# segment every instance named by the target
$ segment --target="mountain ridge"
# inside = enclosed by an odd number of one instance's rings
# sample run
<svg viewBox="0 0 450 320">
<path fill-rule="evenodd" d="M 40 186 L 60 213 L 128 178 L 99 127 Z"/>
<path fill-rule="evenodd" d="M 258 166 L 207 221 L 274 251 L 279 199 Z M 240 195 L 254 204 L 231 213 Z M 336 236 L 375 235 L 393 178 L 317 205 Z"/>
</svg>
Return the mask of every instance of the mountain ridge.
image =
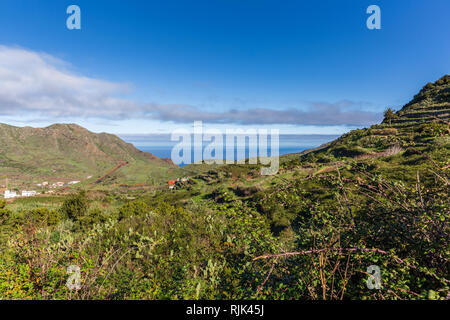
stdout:
<svg viewBox="0 0 450 320">
<path fill-rule="evenodd" d="M 415 122 L 421 122 L 433 120 L 446 120 L 450 119 L 450 75 L 448 73 L 434 82 L 429 82 L 415 95 L 411 101 L 404 105 L 401 109 L 394 113 L 389 112 L 382 123 L 388 123 L 398 127 L 400 126 L 409 125 Z"/>
<path fill-rule="evenodd" d="M 107 133 L 94 133 L 76 124 L 53 124 L 44 128 L 20 127 L 0 123 L 0 136 L 2 143 L 0 147 L 0 175 L 26 178 L 35 177 L 50 178 L 54 177 L 81 178 L 85 176 L 94 176 L 108 171 L 122 162 L 127 162 L 129 167 L 137 166 L 142 167 L 153 166 L 153 169 L 162 168 L 177 167 L 168 159 L 161 159 L 150 153 L 144 152 L 139 150 L 131 144 L 124 141 L 115 135 Z"/>
</svg>

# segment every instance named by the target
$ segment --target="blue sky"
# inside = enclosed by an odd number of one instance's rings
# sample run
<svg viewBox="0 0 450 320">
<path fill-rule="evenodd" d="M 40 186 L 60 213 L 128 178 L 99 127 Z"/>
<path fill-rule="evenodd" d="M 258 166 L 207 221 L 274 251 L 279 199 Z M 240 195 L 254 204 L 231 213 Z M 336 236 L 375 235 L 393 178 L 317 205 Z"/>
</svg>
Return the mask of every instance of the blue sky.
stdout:
<svg viewBox="0 0 450 320">
<path fill-rule="evenodd" d="M 40 0 L 1 0 L 0 8 L 0 79 L 4 86 L 0 85 L 0 121 L 16 125 L 44 126 L 56 122 L 76 122 L 91 130 L 118 133 L 143 133 L 166 132 L 181 126 L 188 126 L 195 120 L 201 120 L 213 127 L 232 127 L 279 128 L 282 133 L 342 133 L 354 127 L 365 127 L 378 121 L 383 110 L 389 106 L 400 108 L 427 82 L 436 80 L 450 71 L 450 18 L 450 2 L 446 0 L 425 0 L 368 1 L 360 0 L 310 1 L 220 0 L 196 1 Z M 66 29 L 66 7 L 76 3 L 81 9 L 82 30 Z M 371 3 L 381 7 L 381 30 L 368 30 L 366 26 L 366 9 Z"/>
</svg>

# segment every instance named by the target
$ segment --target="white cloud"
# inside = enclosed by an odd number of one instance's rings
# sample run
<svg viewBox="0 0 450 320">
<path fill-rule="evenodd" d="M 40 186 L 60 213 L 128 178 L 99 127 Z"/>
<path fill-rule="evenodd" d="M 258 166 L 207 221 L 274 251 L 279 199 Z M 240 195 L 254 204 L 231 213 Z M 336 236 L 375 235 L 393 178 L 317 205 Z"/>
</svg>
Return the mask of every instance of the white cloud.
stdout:
<svg viewBox="0 0 450 320">
<path fill-rule="evenodd" d="M 345 100 L 334 103 L 313 102 L 309 104 L 309 109 L 305 111 L 297 109 L 276 110 L 265 108 L 244 109 L 212 112 L 206 112 L 194 106 L 182 105 L 164 105 L 152 103 L 138 103 L 120 96 L 129 91 L 129 85 L 101 80 L 77 74 L 69 68 L 67 63 L 47 54 L 19 48 L 0 46 L 0 115 L 7 116 L 21 116 L 54 119 L 71 119 L 92 118 L 122 120 L 127 119 L 147 119 L 173 122 L 178 123 L 191 123 L 196 120 L 201 120 L 207 123 L 231 123 L 245 125 L 262 125 L 277 124 L 326 126 L 339 125 L 364 125 L 378 122 L 380 114 L 367 111 L 358 110 L 364 103 Z"/>
<path fill-rule="evenodd" d="M 7 115 L 13 115 L 35 113 L 40 116 L 51 117 L 68 117 L 72 116 L 91 117 L 100 117 L 104 116 L 111 117 L 117 117 L 126 114 L 128 108 L 132 112 L 137 108 L 136 104 L 128 100 L 118 98 L 117 94 L 128 92 L 128 85 L 100 80 L 76 74 L 68 69 L 68 64 L 44 53 L 39 53 L 23 49 L 0 46 L 0 114 Z"/>
</svg>

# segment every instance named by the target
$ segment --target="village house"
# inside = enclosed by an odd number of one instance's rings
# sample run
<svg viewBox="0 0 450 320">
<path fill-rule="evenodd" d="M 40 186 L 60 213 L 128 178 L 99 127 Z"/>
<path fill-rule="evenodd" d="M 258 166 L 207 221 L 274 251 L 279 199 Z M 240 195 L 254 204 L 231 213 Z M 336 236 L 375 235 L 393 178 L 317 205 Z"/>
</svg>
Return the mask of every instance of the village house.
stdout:
<svg viewBox="0 0 450 320">
<path fill-rule="evenodd" d="M 0 188 L 0 194 L 4 196 L 5 198 L 5 193 L 10 190 L 6 189 L 8 188 Z"/>
<path fill-rule="evenodd" d="M 35 191 L 29 191 L 23 190 L 21 194 L 23 198 L 24 197 L 31 197 L 36 195 L 38 193 Z"/>
<path fill-rule="evenodd" d="M 16 198 L 18 196 L 16 192 L 15 191 L 11 191 L 7 189 L 4 192 L 4 198 L 7 199 Z"/>
<path fill-rule="evenodd" d="M 168 181 L 169 187 L 169 189 L 174 189 L 175 185 L 177 181 L 178 180 L 170 180 Z"/>
<path fill-rule="evenodd" d="M 51 187 L 51 188 L 55 188 L 62 187 L 64 186 L 64 182 L 56 182 L 52 184 Z"/>
<path fill-rule="evenodd" d="M 190 180 L 190 178 L 188 177 L 184 177 L 182 178 L 177 178 L 177 180 L 170 180 L 168 181 L 169 187 L 169 189 L 174 189 L 175 187 L 176 186 L 181 187 L 186 185 Z"/>
</svg>

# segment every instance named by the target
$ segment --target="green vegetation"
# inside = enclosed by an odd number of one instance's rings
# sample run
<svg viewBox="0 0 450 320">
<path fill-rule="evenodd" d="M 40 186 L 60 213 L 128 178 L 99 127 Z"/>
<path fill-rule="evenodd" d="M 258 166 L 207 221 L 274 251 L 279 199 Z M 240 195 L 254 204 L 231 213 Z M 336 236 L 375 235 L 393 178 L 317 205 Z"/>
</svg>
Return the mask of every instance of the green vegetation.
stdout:
<svg viewBox="0 0 450 320">
<path fill-rule="evenodd" d="M 2 140 L 2 146 L 0 150 L 0 179 L 9 178 L 9 187 L 30 187 L 37 188 L 36 184 L 46 181 L 51 183 L 58 181 L 67 182 L 75 180 L 90 188 L 95 184 L 99 187 L 117 184 L 129 184 L 144 183 L 156 185 L 167 180 L 170 175 L 170 171 L 177 168 L 170 160 L 160 159 L 149 153 L 142 152 L 114 135 L 104 133 L 96 134 L 74 124 L 56 124 L 45 128 L 15 127 L 0 123 L 0 136 Z"/>
<path fill-rule="evenodd" d="M 449 102 L 450 77 L 446 76 L 427 86 L 399 112 L 387 111 L 384 123 L 365 129 L 355 130 L 316 150 L 282 157 L 280 171 L 275 176 L 260 176 L 260 165 L 215 166 L 198 164 L 179 169 L 178 174 L 192 177 L 187 183 L 177 183 L 175 190 L 161 188 L 135 189 L 111 183 L 108 189 L 91 188 L 65 196 L 22 199 L 13 203 L 0 202 L 0 299 L 346 299 L 448 299 L 450 292 L 450 223 L 449 189 L 450 185 L 450 118 L 443 113 L 430 120 L 428 115 Z M 67 268 L 72 265 L 80 266 L 81 274 L 80 290 L 69 290 Z M 381 289 L 367 288 L 368 267 L 374 265 L 381 269 Z M 422 114 L 421 118 L 409 117 L 413 109 Z"/>
</svg>

